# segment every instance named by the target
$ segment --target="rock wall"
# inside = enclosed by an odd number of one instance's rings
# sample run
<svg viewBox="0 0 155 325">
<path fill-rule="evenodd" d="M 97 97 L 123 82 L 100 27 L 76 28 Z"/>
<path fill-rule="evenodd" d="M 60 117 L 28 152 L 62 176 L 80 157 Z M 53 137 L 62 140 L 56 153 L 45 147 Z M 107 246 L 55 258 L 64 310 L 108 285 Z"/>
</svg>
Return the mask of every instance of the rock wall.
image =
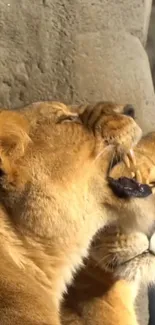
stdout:
<svg viewBox="0 0 155 325">
<path fill-rule="evenodd" d="M 151 68 L 152 75 L 154 87 L 155 87 L 155 1 L 153 1 L 153 3 L 151 15 L 149 30 L 148 35 L 147 43 L 146 48 L 148 55 Z"/>
<path fill-rule="evenodd" d="M 85 100 L 111 99 L 120 101 L 133 103 L 136 108 L 138 121 L 145 131 L 154 128 L 155 106 L 154 91 L 147 56 L 143 47 L 146 43 L 151 7 L 151 0 L 110 0 L 39 0 L 35 1 L 29 0 L 0 0 L 0 29 L 1 33 L 0 42 L 0 105 L 10 107 L 18 107 L 33 101 L 48 99 L 58 99 L 67 102 L 79 102 Z"/>
</svg>

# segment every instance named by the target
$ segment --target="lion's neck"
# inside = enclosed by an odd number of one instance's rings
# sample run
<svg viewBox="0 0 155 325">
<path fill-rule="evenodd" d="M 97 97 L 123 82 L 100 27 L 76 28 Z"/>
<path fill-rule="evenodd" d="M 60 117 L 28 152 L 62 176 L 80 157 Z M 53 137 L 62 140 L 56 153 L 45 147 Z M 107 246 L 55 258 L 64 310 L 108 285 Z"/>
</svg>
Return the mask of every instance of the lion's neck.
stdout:
<svg viewBox="0 0 155 325">
<path fill-rule="evenodd" d="M 65 267 L 65 262 L 61 256 L 55 252 L 52 257 L 48 255 L 48 249 L 40 243 L 37 243 L 27 236 L 20 236 L 20 234 L 8 221 L 5 217 L 0 219 L 0 236 L 1 256 L 2 260 L 4 258 L 11 264 L 12 264 L 20 269 L 25 270 L 25 272 L 32 275 L 35 279 L 36 283 L 38 282 L 39 287 L 42 286 L 47 292 L 51 297 L 55 296 L 55 304 L 59 307 L 59 302 L 65 289 L 65 282 L 69 282 L 70 279 L 68 279 L 69 275 L 67 272 L 67 267 Z"/>
<path fill-rule="evenodd" d="M 97 267 L 89 264 L 79 273 L 75 279 L 74 284 L 69 290 L 68 294 L 67 294 L 64 306 L 68 310 L 70 314 L 77 315 L 80 309 L 81 316 L 85 321 L 87 323 L 91 324 L 95 325 L 100 323 L 100 319 L 102 316 L 102 322 L 108 323 L 107 319 L 111 319 L 110 325 L 115 320 L 115 324 L 123 325 L 126 319 L 126 324 L 131 324 L 137 325 L 134 302 L 137 291 L 134 283 L 130 283 L 122 279 L 117 280 L 113 278 L 112 274 L 104 272 L 104 271 Z M 89 310 L 89 314 L 85 312 Z M 91 323 L 91 319 L 93 322 Z"/>
<path fill-rule="evenodd" d="M 93 222 L 94 215 L 87 216 L 91 222 L 87 227 L 83 224 L 84 220 L 81 216 L 81 225 L 80 222 L 80 215 L 78 220 L 79 224 L 77 228 L 75 223 L 75 228 L 71 230 L 67 229 L 67 224 L 66 224 L 64 237 L 59 237 L 51 240 L 38 237 L 32 233 L 31 234 L 22 232 L 14 223 L 10 221 L 7 215 L 1 211 L 0 228 L 0 245 L 7 254 L 8 258 L 20 268 L 24 268 L 28 272 L 34 276 L 36 280 L 40 284 L 50 293 L 54 294 L 58 305 L 63 293 L 66 289 L 66 285 L 70 283 L 74 273 L 82 263 L 83 257 L 87 256 L 89 246 L 94 230 L 94 220 Z M 96 228 L 100 227 L 97 224 Z"/>
<path fill-rule="evenodd" d="M 86 260 L 85 266 L 86 264 L 86 266 L 83 272 L 89 281 L 92 282 L 94 281 L 94 284 L 97 280 L 99 282 L 102 288 L 102 290 L 109 290 L 113 290 L 119 293 L 120 291 L 120 297 L 123 297 L 123 292 L 124 290 L 124 294 L 128 292 L 130 304 L 132 305 L 134 302 L 137 296 L 139 289 L 140 285 L 140 281 L 136 278 L 132 281 L 128 281 L 123 278 L 119 277 L 116 277 L 114 271 L 112 272 L 108 272 L 103 269 L 98 265 L 96 260 L 94 260 L 90 255 L 90 258 Z"/>
</svg>

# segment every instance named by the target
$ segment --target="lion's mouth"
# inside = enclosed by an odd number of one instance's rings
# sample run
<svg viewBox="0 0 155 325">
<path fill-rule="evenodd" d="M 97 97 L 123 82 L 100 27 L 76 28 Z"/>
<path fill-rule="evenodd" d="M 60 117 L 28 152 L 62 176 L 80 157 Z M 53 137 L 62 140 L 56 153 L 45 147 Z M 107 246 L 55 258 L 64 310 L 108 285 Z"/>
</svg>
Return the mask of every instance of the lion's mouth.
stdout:
<svg viewBox="0 0 155 325">
<path fill-rule="evenodd" d="M 117 179 L 108 176 L 107 178 L 109 185 L 111 189 L 115 195 L 121 198 L 129 198 L 133 197 L 138 198 L 144 198 L 152 194 L 152 188 L 148 184 L 144 184 L 141 182 L 140 172 L 138 171 L 137 175 L 131 172 L 131 178 L 125 177 L 121 177 Z M 126 154 L 123 160 L 127 168 L 130 168 L 130 160 L 135 167 L 136 163 L 136 162 L 133 151 L 131 150 L 127 156 Z M 112 168 L 117 165 L 120 161 L 121 160 L 115 159 L 113 162 Z"/>
<path fill-rule="evenodd" d="M 134 256 L 121 263 L 119 263 L 119 266 L 122 266 L 127 264 L 131 262 L 136 259 L 150 257 L 148 256 L 152 257 L 151 256 L 155 258 L 155 254 L 151 251 L 148 249 L 146 250 L 141 253 L 137 254 Z"/>
<path fill-rule="evenodd" d="M 107 268 L 108 270 L 113 272 L 115 270 L 116 272 L 116 269 L 123 266 L 127 266 L 127 264 L 131 263 L 135 260 L 137 259 L 140 260 L 138 259 L 149 258 L 155 258 L 155 254 L 153 253 L 148 249 L 140 253 L 138 253 L 133 256 L 129 258 L 124 260 L 125 261 L 113 260 L 112 261 L 108 263 Z"/>
<path fill-rule="evenodd" d="M 138 182 L 134 179 L 125 177 L 121 177 L 117 179 L 111 178 L 113 177 L 108 177 L 108 180 L 110 188 L 111 188 L 115 195 L 121 198 L 131 198 L 129 197 L 143 198 L 148 196 L 152 194 L 152 190 L 150 186 L 146 184 L 142 184 Z"/>
</svg>

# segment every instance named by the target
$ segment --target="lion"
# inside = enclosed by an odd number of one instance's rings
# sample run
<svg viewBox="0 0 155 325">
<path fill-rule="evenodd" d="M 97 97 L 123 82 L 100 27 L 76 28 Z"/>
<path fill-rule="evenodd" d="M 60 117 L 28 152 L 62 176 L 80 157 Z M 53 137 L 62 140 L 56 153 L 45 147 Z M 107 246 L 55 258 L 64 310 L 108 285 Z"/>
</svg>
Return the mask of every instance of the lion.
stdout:
<svg viewBox="0 0 155 325">
<path fill-rule="evenodd" d="M 90 249 L 89 258 L 85 261 L 85 265 L 79 272 L 75 278 L 73 285 L 69 289 L 62 306 L 61 312 L 62 324 L 87 325 L 115 325 L 139 325 L 136 314 L 135 302 L 139 289 L 141 283 L 148 285 L 155 283 L 155 216 L 149 231 L 143 232 L 134 229 L 131 231 L 125 223 L 109 225 L 102 230 L 95 236 Z M 147 183 L 154 188 L 155 184 L 155 131 L 142 138 L 134 150 L 136 163 L 136 171 L 134 165 L 129 162 L 126 164 L 122 162 L 115 165 L 110 174 L 113 177 L 128 176 L 133 175 L 138 177 L 140 181 Z M 134 203 L 136 212 L 138 205 L 143 207 L 143 199 L 131 199 L 125 200 L 128 205 L 128 210 L 131 214 L 131 203 L 134 212 Z M 148 208 L 145 216 L 149 219 L 152 207 L 154 211 L 155 198 L 152 194 L 152 202 Z M 143 210 L 139 209 L 139 212 Z"/>
<path fill-rule="evenodd" d="M 128 106 L 102 102 L 95 104 L 82 105 L 78 108 L 70 106 L 57 102 L 40 102 L 28 106 L 17 111 L 0 110 L 0 195 L 1 201 L 0 240 L 0 319 L 2 324 L 31 325 L 43 324 L 56 325 L 60 324 L 59 310 L 62 297 L 67 285 L 71 283 L 74 273 L 82 264 L 83 258 L 87 256 L 89 247 L 93 237 L 98 230 L 116 219 L 121 219 L 121 213 L 114 217 L 111 208 L 113 208 L 112 191 L 108 185 L 108 172 L 112 157 L 119 156 L 122 160 L 130 150 L 129 157 L 132 161 L 131 149 L 137 144 L 141 137 L 142 131 L 130 115 L 131 111 Z M 120 212 L 124 204 L 123 200 L 116 200 L 117 207 Z M 132 223 L 138 224 L 136 216 L 132 216 Z"/>
</svg>

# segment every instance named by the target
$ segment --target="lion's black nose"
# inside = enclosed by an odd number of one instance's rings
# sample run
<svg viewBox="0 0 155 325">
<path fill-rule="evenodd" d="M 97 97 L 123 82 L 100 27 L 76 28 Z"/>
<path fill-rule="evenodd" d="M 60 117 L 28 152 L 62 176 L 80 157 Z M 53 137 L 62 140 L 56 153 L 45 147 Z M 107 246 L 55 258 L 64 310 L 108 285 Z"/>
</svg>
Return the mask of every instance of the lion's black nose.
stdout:
<svg viewBox="0 0 155 325">
<path fill-rule="evenodd" d="M 127 104 L 124 108 L 124 115 L 126 115 L 132 117 L 134 120 L 135 116 L 135 111 L 134 107 L 130 104 Z"/>
</svg>

